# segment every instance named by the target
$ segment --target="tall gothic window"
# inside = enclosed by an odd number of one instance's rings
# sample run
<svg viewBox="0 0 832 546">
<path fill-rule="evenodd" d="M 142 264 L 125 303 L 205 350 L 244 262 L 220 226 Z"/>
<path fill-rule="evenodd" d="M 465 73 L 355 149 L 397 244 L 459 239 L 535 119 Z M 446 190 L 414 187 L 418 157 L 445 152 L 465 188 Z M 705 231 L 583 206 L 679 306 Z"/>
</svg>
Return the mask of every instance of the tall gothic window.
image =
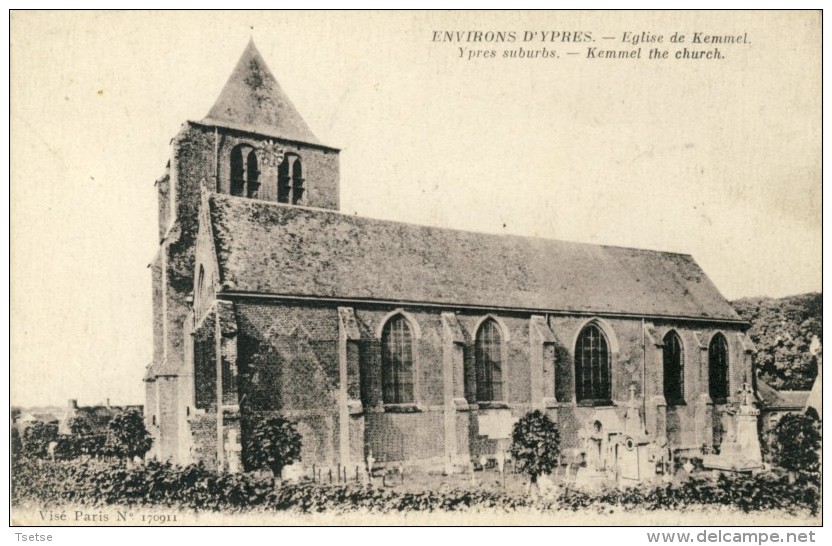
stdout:
<svg viewBox="0 0 832 546">
<path fill-rule="evenodd" d="M 575 351 L 575 372 L 576 398 L 578 402 L 586 402 L 598 405 L 611 403 L 611 381 L 610 362 L 611 358 L 606 337 L 596 324 L 589 324 L 581 332 L 578 338 Z"/>
<path fill-rule="evenodd" d="M 668 404 L 679 404 L 684 403 L 684 375 L 683 354 L 681 341 L 679 337 L 674 331 L 669 331 L 664 338 L 663 357 L 664 395 Z"/>
<path fill-rule="evenodd" d="M 476 335 L 475 346 L 475 357 L 477 388 L 477 401 L 499 401 L 503 399 L 502 360 L 502 350 L 500 328 L 493 319 L 487 319 L 481 325 Z"/>
<path fill-rule="evenodd" d="M 717 333 L 712 339 L 709 346 L 709 393 L 711 398 L 714 403 L 724 403 L 728 397 L 729 383 L 728 374 L 729 367 L 728 356 L 728 346 L 727 341 L 722 333 Z"/>
<path fill-rule="evenodd" d="M 413 383 L 413 346 L 411 329 L 406 318 L 401 315 L 396 315 L 385 324 L 382 333 L 382 396 L 384 404 L 395 404 L 410 403 L 414 402 Z"/>
</svg>

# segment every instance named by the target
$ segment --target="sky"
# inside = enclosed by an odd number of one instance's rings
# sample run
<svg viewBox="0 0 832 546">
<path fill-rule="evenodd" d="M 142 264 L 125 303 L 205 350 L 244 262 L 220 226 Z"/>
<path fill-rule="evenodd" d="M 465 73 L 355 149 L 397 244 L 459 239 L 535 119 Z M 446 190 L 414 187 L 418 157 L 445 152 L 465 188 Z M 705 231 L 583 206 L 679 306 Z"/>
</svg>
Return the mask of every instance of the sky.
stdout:
<svg viewBox="0 0 832 546">
<path fill-rule="evenodd" d="M 693 255 L 725 297 L 780 296 L 821 290 L 821 17 L 803 12 L 596 13 L 421 13 L 16 12 L 11 18 L 11 403 L 24 405 L 63 404 L 72 397 L 84 404 L 143 402 L 142 376 L 152 354 L 150 262 L 158 248 L 155 182 L 170 156 L 169 142 L 184 121 L 204 118 L 250 38 L 321 143 L 341 149 L 341 206 L 351 214 L 436 226 L 680 252 Z M 664 35 L 664 43 L 644 43 L 640 59 L 587 59 L 587 48 L 634 50 L 622 40 L 624 33 Z M 515 32 L 513 44 L 435 41 L 435 31 Z M 747 35 L 749 44 L 719 46 L 667 43 L 674 34 Z M 522 41 L 525 32 L 590 33 L 592 43 Z M 725 58 L 717 60 L 676 60 L 671 57 L 682 48 L 709 50 L 718 47 Z M 503 50 L 556 50 L 558 57 L 503 59 Z M 669 61 L 644 58 L 654 45 L 671 51 Z M 465 58 L 470 50 L 496 50 L 499 58 Z"/>
</svg>

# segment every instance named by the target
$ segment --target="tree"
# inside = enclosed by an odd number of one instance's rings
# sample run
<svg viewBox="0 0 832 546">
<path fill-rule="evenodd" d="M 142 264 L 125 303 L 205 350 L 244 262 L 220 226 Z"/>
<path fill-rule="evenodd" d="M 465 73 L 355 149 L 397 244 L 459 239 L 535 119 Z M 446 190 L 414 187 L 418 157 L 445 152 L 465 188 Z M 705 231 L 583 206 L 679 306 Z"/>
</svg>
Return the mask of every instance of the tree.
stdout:
<svg viewBox="0 0 832 546">
<path fill-rule="evenodd" d="M 784 415 L 775 427 L 774 431 L 775 441 L 775 463 L 789 471 L 790 480 L 794 480 L 794 474 L 813 474 L 819 471 L 819 452 L 821 445 L 821 437 L 819 429 L 819 423 L 809 416 L 802 414 L 793 413 Z"/>
<path fill-rule="evenodd" d="M 49 454 L 49 445 L 53 442 L 57 442 L 58 436 L 58 428 L 57 424 L 51 423 L 44 423 L 39 421 L 35 421 L 24 430 L 23 437 L 23 455 L 32 458 L 46 458 Z"/>
<path fill-rule="evenodd" d="M 10 448 L 12 457 L 21 455 L 23 447 L 21 436 L 17 428 L 12 425 L 11 429 Z"/>
<path fill-rule="evenodd" d="M 72 435 L 78 437 L 90 436 L 94 432 L 88 418 L 82 415 L 77 415 L 69 419 L 68 423 L 68 427 Z"/>
<path fill-rule="evenodd" d="M 249 444 L 249 460 L 256 468 L 267 469 L 271 470 L 274 476 L 279 479 L 283 468 L 299 460 L 301 455 L 302 439 L 293 422 L 281 417 L 271 417 L 258 422 L 253 428 Z"/>
<path fill-rule="evenodd" d="M 511 455 L 515 463 L 516 470 L 530 477 L 530 488 L 536 484 L 539 476 L 551 473 L 556 467 L 560 450 L 560 435 L 555 423 L 539 410 L 535 410 L 526 414 L 514 425 L 512 435 Z"/>
<path fill-rule="evenodd" d="M 104 449 L 107 439 L 107 435 L 95 434 L 89 418 L 83 415 L 77 415 L 69 420 L 68 425 L 71 434 L 62 437 L 63 442 L 59 442 L 59 447 L 64 458 L 73 458 L 81 456 L 97 456 L 104 453 Z"/>
<path fill-rule="evenodd" d="M 822 343 L 823 333 L 823 299 L 821 293 L 810 293 L 776 299 L 770 298 L 746 298 L 734 301 L 732 305 L 740 316 L 752 324 L 748 334 L 758 350 L 755 363 L 761 378 L 774 388 L 782 390 L 801 390 L 810 388 L 817 374 L 818 356 L 812 351 L 813 341 L 815 337 Z"/>
<path fill-rule="evenodd" d="M 145 426 L 142 415 L 137 410 L 128 410 L 119 413 L 108 423 L 105 447 L 108 453 L 131 460 L 135 457 L 143 457 L 150 449 L 152 445 L 152 438 Z"/>
</svg>

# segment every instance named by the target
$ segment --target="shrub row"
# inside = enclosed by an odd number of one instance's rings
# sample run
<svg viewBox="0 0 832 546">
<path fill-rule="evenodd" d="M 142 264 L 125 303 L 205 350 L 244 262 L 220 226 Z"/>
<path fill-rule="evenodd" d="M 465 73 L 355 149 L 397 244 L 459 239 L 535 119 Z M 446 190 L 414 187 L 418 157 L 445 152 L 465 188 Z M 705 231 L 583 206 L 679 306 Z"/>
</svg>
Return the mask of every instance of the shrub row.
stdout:
<svg viewBox="0 0 832 546">
<path fill-rule="evenodd" d="M 627 509 L 639 508 L 648 510 L 669 509 L 678 509 L 694 505 L 720 505 L 734 507 L 746 512 L 775 509 L 790 512 L 808 511 L 813 515 L 817 514 L 820 497 L 818 480 L 814 477 L 805 475 L 791 485 L 787 477 L 770 474 L 755 475 L 723 475 L 716 478 L 693 477 L 682 483 L 655 487 L 640 486 L 621 489 L 610 489 L 597 493 L 588 493 L 577 490 L 565 490 L 559 498 L 561 507 L 577 510 L 597 505 L 604 506 L 618 506 Z"/>
<path fill-rule="evenodd" d="M 272 478 L 248 474 L 215 473 L 198 464 L 179 467 L 168 463 L 150 462 L 144 465 L 132 466 L 115 459 L 97 459 L 56 462 L 24 459 L 14 464 L 12 479 L 12 499 L 15 504 L 31 504 L 47 506 L 78 505 L 103 506 L 112 504 L 125 505 L 176 507 L 180 509 L 237 512 L 250 509 L 295 510 L 302 512 L 340 511 L 362 509 L 381 511 L 428 510 L 455 510 L 473 507 L 503 507 L 507 509 L 530 504 L 528 500 L 499 492 L 471 491 L 400 493 L 389 489 L 360 485 L 285 484 L 275 488 Z"/>
<path fill-rule="evenodd" d="M 786 477 L 764 476 L 723 476 L 717 479 L 694 478 L 682 484 L 657 487 L 645 486 L 588 493 L 566 488 L 557 498 L 536 500 L 499 491 L 471 490 L 426 491 L 421 493 L 401 492 L 383 488 L 360 485 L 285 484 L 275 488 L 272 479 L 251 474 L 219 474 L 199 465 L 180 467 L 165 463 L 151 462 L 144 465 L 130 466 L 119 460 L 92 459 L 60 462 L 22 460 L 14 464 L 12 479 L 12 500 L 14 504 L 46 506 L 78 505 L 103 506 L 109 504 L 171 507 L 180 509 L 234 512 L 256 509 L 308 512 L 336 512 L 363 509 L 381 512 L 417 510 L 424 511 L 452 511 L 472 508 L 511 509 L 523 507 L 545 510 L 561 508 L 575 510 L 617 507 L 624 509 L 678 509 L 695 505 L 725 505 L 745 511 L 776 509 L 817 513 L 819 500 L 818 483 L 804 478 L 800 483 L 790 485 Z"/>
</svg>

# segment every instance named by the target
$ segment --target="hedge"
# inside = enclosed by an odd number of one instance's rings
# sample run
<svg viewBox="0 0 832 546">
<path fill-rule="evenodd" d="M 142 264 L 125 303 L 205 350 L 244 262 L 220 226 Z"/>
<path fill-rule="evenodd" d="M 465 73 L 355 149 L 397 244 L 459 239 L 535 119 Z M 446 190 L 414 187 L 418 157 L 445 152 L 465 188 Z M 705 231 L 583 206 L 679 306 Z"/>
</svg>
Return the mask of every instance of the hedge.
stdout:
<svg viewBox="0 0 832 546">
<path fill-rule="evenodd" d="M 24 459 L 15 462 L 12 471 L 12 504 L 52 507 L 71 505 L 104 506 L 113 504 L 131 506 L 161 506 L 187 510 L 207 510 L 233 513 L 255 509 L 313 512 L 337 512 L 364 509 L 377 512 L 420 511 L 451 511 L 482 508 L 508 511 L 523 507 L 539 510 L 604 510 L 610 507 L 653 510 L 667 509 L 674 510 L 692 506 L 715 505 L 729 506 L 746 512 L 773 509 L 794 513 L 807 511 L 814 515 L 818 513 L 819 492 L 817 480 L 802 478 L 800 483 L 789 485 L 787 477 L 770 475 L 752 476 L 722 476 L 716 479 L 694 477 L 681 485 L 645 486 L 589 493 L 566 488 L 555 498 L 534 499 L 499 491 L 454 489 L 445 491 L 405 492 L 366 485 L 325 485 L 310 483 L 286 484 L 275 487 L 271 478 L 250 474 L 215 473 L 198 464 L 181 467 L 168 463 L 150 462 L 143 465 L 131 466 L 119 460 L 98 459 L 51 462 Z"/>
<path fill-rule="evenodd" d="M 746 512 L 766 510 L 783 510 L 792 514 L 804 510 L 814 515 L 818 513 L 820 496 L 817 478 L 803 476 L 798 483 L 790 484 L 787 476 L 780 476 L 770 473 L 754 476 L 738 474 L 734 475 L 721 474 L 717 478 L 693 477 L 682 483 L 655 487 L 640 486 L 621 489 L 610 489 L 597 493 L 588 493 L 577 490 L 566 490 L 559 498 L 561 507 L 577 510 L 595 505 L 620 506 L 626 510 L 638 508 L 649 510 L 676 509 L 697 505 L 715 505 L 730 506 Z"/>
<path fill-rule="evenodd" d="M 14 464 L 12 478 L 12 502 L 21 505 L 32 504 L 49 507 L 67 505 L 105 506 L 112 504 L 132 506 L 162 506 L 182 509 L 236 512 L 257 508 L 276 510 L 294 510 L 302 512 L 343 511 L 366 509 L 385 512 L 411 510 L 456 510 L 477 506 L 509 509 L 530 504 L 528 500 L 499 492 L 467 491 L 404 493 L 363 485 L 324 485 L 308 483 L 282 485 L 276 488 L 272 479 L 250 474 L 215 473 L 198 464 L 179 467 L 168 463 L 150 462 L 144 465 L 130 466 L 118 460 L 92 459 L 60 462 L 23 460 Z"/>
</svg>

